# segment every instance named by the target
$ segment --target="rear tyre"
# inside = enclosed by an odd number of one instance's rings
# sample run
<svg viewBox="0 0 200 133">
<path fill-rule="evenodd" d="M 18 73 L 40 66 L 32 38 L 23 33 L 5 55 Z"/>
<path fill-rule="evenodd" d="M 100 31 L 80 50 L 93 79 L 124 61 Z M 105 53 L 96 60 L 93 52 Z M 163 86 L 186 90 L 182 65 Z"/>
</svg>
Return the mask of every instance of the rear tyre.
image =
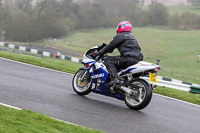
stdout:
<svg viewBox="0 0 200 133">
<path fill-rule="evenodd" d="M 72 83 L 73 88 L 75 92 L 79 95 L 86 95 L 90 93 L 91 91 L 92 83 L 92 79 L 87 71 L 88 70 L 83 70 L 81 69 L 77 71 L 73 78 Z"/>
<path fill-rule="evenodd" d="M 128 87 L 132 88 L 131 94 L 127 94 L 124 99 L 124 100 L 126 104 L 130 109 L 139 110 L 143 109 L 144 108 L 150 103 L 152 96 L 152 91 L 151 87 L 146 81 L 142 80 L 135 80 L 131 83 L 134 85 L 139 86 L 137 87 L 130 86 Z"/>
</svg>

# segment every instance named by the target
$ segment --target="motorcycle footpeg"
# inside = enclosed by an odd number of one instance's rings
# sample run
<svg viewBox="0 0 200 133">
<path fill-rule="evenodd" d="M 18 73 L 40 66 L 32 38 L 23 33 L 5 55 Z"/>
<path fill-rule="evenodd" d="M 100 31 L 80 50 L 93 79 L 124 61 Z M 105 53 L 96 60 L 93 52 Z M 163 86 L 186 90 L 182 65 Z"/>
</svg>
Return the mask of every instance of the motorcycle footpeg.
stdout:
<svg viewBox="0 0 200 133">
<path fill-rule="evenodd" d="M 106 84 L 105 87 L 109 88 L 110 87 L 114 85 L 112 85 Z"/>
<path fill-rule="evenodd" d="M 121 86 L 122 83 L 110 85 L 108 82 L 108 84 L 104 85 L 108 88 L 112 86 L 117 87 Z"/>
</svg>

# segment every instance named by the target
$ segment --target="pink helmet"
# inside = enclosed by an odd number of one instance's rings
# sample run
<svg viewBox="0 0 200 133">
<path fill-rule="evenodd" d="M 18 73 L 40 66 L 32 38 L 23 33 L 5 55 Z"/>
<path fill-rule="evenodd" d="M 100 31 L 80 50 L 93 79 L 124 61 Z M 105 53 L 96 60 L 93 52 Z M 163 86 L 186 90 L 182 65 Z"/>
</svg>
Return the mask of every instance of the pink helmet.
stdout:
<svg viewBox="0 0 200 133">
<path fill-rule="evenodd" d="M 117 34 L 123 31 L 130 31 L 131 33 L 132 29 L 132 24 L 130 22 L 126 21 L 122 21 L 118 24 L 117 29 Z"/>
</svg>

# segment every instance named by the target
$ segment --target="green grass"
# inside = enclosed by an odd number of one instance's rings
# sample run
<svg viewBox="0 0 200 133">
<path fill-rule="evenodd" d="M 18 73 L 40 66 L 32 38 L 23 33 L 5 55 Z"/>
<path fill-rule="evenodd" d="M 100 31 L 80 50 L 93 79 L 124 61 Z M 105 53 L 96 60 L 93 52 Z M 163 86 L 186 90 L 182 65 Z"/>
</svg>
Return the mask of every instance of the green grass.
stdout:
<svg viewBox="0 0 200 133">
<path fill-rule="evenodd" d="M 199 105 L 200 105 L 200 94 L 194 94 L 182 91 L 177 90 L 164 87 L 158 87 L 154 90 L 153 91 L 153 92 L 159 94 L 174 98 L 185 101 Z"/>
<path fill-rule="evenodd" d="M 31 111 L 25 110 L 16 110 L 11 108 L 5 107 L 0 105 L 0 133 L 100 133 L 100 131 L 94 130 L 79 126 L 77 126 L 56 120 L 53 119 L 41 114 L 35 113 Z"/>
<path fill-rule="evenodd" d="M 71 73 L 75 73 L 78 69 L 78 68 L 82 66 L 82 64 L 69 61 L 65 60 L 50 58 L 42 58 L 34 57 L 26 55 L 11 53 L 3 51 L 0 51 L 0 57 L 4 57 L 5 58 L 14 60 L 26 63 L 35 65 L 48 68 L 53 69 L 60 71 Z"/>
<path fill-rule="evenodd" d="M 161 61 L 160 65 L 161 65 L 163 69 L 159 75 L 164 76 L 169 78 L 173 78 L 189 82 L 200 84 L 200 58 L 196 55 L 200 54 L 200 49 L 199 45 L 200 39 L 200 30 L 191 31 L 193 30 L 165 30 L 149 28 L 134 28 L 133 33 L 137 39 L 142 49 L 144 56 L 144 60 L 150 62 L 155 63 L 156 59 L 160 59 Z M 50 41 L 50 42 L 46 41 L 46 44 L 56 46 L 69 51 L 73 51 L 80 54 L 80 56 L 88 49 L 93 46 L 97 45 L 104 42 L 109 43 L 116 34 L 115 29 L 101 29 L 99 30 L 94 30 L 90 31 L 90 30 L 82 32 L 77 32 L 70 36 L 62 38 L 62 43 L 58 43 Z M 114 53 L 114 55 L 118 55 L 117 49 Z"/>
<path fill-rule="evenodd" d="M 161 60 L 160 66 L 161 65 L 163 69 L 159 75 L 171 78 L 173 78 L 185 81 L 195 83 L 199 83 L 200 85 L 200 62 L 197 62 L 200 60 L 198 56 L 196 55 L 200 54 L 200 49 L 199 44 L 200 40 L 199 35 L 200 35 L 200 31 L 184 31 L 166 30 L 162 30 L 146 28 L 147 29 L 138 29 L 135 33 L 135 34 L 139 41 L 143 51 L 145 58 L 143 59 L 150 62 L 154 62 L 157 58 Z"/>
<path fill-rule="evenodd" d="M 60 39 L 57 41 L 47 41 L 46 39 L 45 43 L 53 47 L 55 47 L 59 49 L 64 49 L 70 51 L 72 51 L 82 56 L 83 53 L 89 48 L 98 44 L 103 43 L 103 42 L 108 43 L 112 37 L 110 37 L 115 35 L 115 30 L 113 33 L 113 29 L 109 29 L 105 30 L 106 29 L 101 29 L 99 30 L 84 30 L 80 32 L 76 32 L 72 35 L 67 37 L 64 37 Z"/>
</svg>

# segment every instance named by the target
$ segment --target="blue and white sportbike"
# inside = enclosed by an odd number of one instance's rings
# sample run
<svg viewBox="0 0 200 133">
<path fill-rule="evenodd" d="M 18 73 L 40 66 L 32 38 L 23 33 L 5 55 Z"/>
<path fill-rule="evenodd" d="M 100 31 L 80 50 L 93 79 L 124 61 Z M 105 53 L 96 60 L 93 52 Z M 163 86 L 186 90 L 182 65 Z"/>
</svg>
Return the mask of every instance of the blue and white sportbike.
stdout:
<svg viewBox="0 0 200 133">
<path fill-rule="evenodd" d="M 107 86 L 107 85 L 111 80 L 111 79 L 105 65 L 104 64 L 104 58 L 108 55 L 106 54 L 98 60 L 95 60 L 96 57 L 95 52 L 101 50 L 104 46 L 105 48 L 106 44 L 101 44 L 101 45 L 93 47 L 84 53 L 83 57 L 83 61 L 84 67 L 81 67 L 76 73 L 73 78 L 72 84 L 75 92 L 80 95 L 86 95 L 92 92 L 119 99 L 125 101 L 125 103 L 130 109 L 139 110 L 143 109 L 144 108 L 150 103 L 152 96 L 152 91 L 156 86 L 157 79 L 156 78 L 156 72 L 160 72 L 161 68 L 162 67 L 158 65 L 159 64 L 159 60 L 157 60 L 157 64 L 155 64 L 150 63 L 142 61 L 123 70 L 118 70 L 118 75 L 120 79 L 120 84 L 111 86 Z M 147 76 L 149 75 L 150 79 L 151 80 L 148 82 L 140 77 Z"/>
</svg>

